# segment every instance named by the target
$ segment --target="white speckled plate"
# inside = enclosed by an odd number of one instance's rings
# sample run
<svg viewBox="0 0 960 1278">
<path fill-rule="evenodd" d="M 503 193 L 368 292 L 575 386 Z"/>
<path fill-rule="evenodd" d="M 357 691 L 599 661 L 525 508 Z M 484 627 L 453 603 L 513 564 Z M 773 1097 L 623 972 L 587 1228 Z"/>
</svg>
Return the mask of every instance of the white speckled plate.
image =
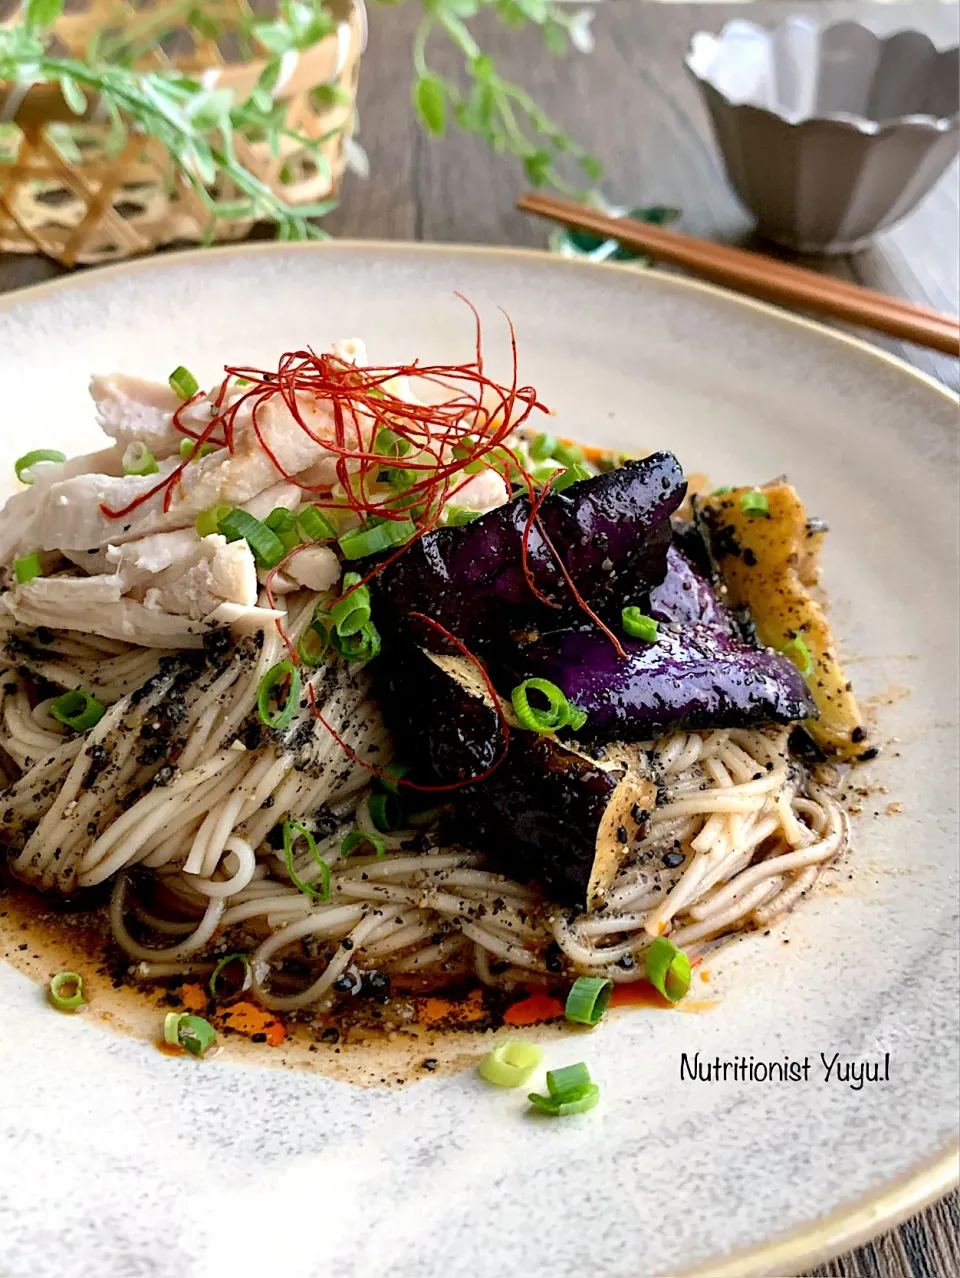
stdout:
<svg viewBox="0 0 960 1278">
<path fill-rule="evenodd" d="M 718 291 L 654 274 L 502 251 L 343 243 L 309 248 L 258 246 L 158 258 L 57 283 L 0 301 L 0 363 L 3 389 L 0 469 L 38 443 L 79 451 L 93 434 L 84 388 L 89 369 L 123 368 L 163 376 L 180 361 L 211 378 L 224 358 L 257 361 L 346 334 L 363 334 L 375 359 L 464 359 L 472 341 L 470 318 L 452 292 L 465 292 L 483 313 L 491 364 L 505 372 L 504 307 L 516 323 L 523 379 L 537 386 L 565 433 L 616 447 L 665 446 L 718 483 L 759 482 L 787 471 L 815 513 L 828 518 L 827 582 L 836 626 L 861 695 L 878 697 L 879 737 L 893 742 L 865 775 L 889 790 L 865 798 L 851 857 L 832 885 L 773 935 L 744 945 L 713 974 L 721 1004 L 704 1016 L 639 1011 L 610 1018 L 594 1035 L 550 1042 L 550 1063 L 587 1059 L 603 1090 L 601 1108 L 582 1118 L 554 1123 L 528 1119 L 521 1097 L 492 1091 L 470 1074 L 425 1080 L 400 1092 L 360 1090 L 313 1073 L 169 1058 L 86 1019 L 55 1016 L 23 975 L 0 965 L 0 1272 L 7 1278 L 235 1278 L 276 1273 L 292 1278 L 632 1278 L 691 1270 L 710 1276 L 793 1272 L 878 1230 L 948 1188 L 957 1172 L 957 410 L 951 397 L 901 364 L 829 332 Z M 681 1081 L 681 1056 L 811 1060 L 807 1082 Z M 819 1054 L 877 1065 L 889 1057 L 889 1079 L 854 1087 L 824 1078 Z"/>
</svg>

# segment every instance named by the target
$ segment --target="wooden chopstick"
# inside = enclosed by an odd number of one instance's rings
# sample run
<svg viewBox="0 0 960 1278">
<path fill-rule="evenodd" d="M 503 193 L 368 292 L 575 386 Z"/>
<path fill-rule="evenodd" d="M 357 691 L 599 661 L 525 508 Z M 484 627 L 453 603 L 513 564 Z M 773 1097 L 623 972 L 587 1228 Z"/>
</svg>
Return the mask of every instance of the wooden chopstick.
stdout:
<svg viewBox="0 0 960 1278">
<path fill-rule="evenodd" d="M 857 325 L 954 356 L 960 356 L 960 320 L 898 299 L 749 251 L 705 241 L 626 218 L 613 218 L 592 208 L 531 191 L 518 202 L 518 209 L 606 239 L 615 239 L 628 248 L 686 269 L 712 282 L 781 305 L 795 307 Z"/>
</svg>

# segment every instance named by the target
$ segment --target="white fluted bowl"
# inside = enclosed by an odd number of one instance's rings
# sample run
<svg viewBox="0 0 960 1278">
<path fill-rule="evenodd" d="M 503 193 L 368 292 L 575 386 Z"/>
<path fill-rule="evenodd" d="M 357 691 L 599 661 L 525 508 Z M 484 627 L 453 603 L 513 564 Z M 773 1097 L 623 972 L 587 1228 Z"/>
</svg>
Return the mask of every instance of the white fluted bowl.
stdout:
<svg viewBox="0 0 960 1278">
<path fill-rule="evenodd" d="M 939 179 L 957 153 L 960 134 L 960 49 L 938 50 L 924 33 L 905 30 L 883 39 L 855 21 L 821 27 L 805 17 L 792 16 L 771 32 L 743 19 L 728 23 L 719 36 L 700 31 L 694 36 L 686 63 L 704 98 L 731 184 L 756 218 L 759 232 L 767 238 L 803 252 L 842 252 L 855 249 L 911 212 Z"/>
</svg>

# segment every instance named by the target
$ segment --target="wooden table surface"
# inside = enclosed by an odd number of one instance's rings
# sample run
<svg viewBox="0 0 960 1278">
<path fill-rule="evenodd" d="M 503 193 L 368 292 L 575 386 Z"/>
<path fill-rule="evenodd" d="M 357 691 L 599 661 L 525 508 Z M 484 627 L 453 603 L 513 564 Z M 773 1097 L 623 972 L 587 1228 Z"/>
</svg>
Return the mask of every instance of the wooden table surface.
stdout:
<svg viewBox="0 0 960 1278">
<path fill-rule="evenodd" d="M 766 0 L 751 4 L 646 5 L 634 0 L 604 0 L 595 19 L 596 49 L 592 55 L 556 62 L 544 52 L 535 32 L 515 34 L 491 21 L 476 24 L 478 36 L 502 73 L 523 83 L 549 112 L 605 163 L 605 194 L 622 204 L 668 204 L 684 210 L 680 229 L 699 236 L 750 245 L 750 220 L 726 183 L 696 91 L 683 70 L 682 58 L 694 30 L 717 30 L 732 16 L 770 24 L 788 11 L 864 20 L 881 34 L 908 26 L 925 30 L 940 46 L 958 42 L 958 8 L 943 4 L 786 3 Z M 423 136 L 407 108 L 408 49 L 419 6 L 376 9 L 361 79 L 359 136 L 372 161 L 369 180 L 347 177 L 339 209 L 324 223 L 333 234 L 362 237 L 546 246 L 547 227 L 513 211 L 525 182 L 516 165 L 492 153 L 477 139 L 454 134 L 436 142 Z M 955 165 L 919 209 L 865 252 L 807 264 L 956 315 L 960 307 L 960 193 Z M 816 1270 L 816 1274 L 874 1278 L 952 1278 L 960 1273 L 960 1205 L 956 1192 L 900 1228 Z M 34 258 L 0 255 L 0 292 L 59 274 L 57 266 Z M 955 389 L 960 383 L 959 361 L 888 341 L 885 346 Z M 455 76 L 456 61 L 441 48 L 430 58 L 436 69 Z"/>
</svg>

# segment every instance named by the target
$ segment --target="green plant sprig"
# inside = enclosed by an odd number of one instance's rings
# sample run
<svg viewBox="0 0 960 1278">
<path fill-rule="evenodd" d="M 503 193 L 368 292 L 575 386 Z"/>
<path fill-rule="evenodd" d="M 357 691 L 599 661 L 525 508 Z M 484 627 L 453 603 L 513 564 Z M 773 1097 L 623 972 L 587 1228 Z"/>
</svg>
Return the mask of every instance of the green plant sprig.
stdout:
<svg viewBox="0 0 960 1278">
<path fill-rule="evenodd" d="M 144 71 L 133 64 L 171 32 L 186 26 L 198 38 L 216 40 L 225 33 L 197 0 L 177 0 L 117 34 L 97 33 L 82 58 L 57 56 L 51 52 L 51 29 L 63 11 L 64 0 L 22 0 L 20 23 L 0 31 L 0 82 L 12 83 L 22 92 L 39 83 L 57 84 L 70 111 L 83 118 L 93 109 L 108 121 L 107 154 L 117 156 L 133 134 L 157 141 L 211 214 L 206 237 L 212 239 L 217 220 L 262 219 L 274 222 L 281 240 L 321 238 L 326 234 L 312 221 L 336 207 L 333 200 L 298 206 L 286 201 L 246 167 L 235 153 L 234 135 L 266 143 L 278 158 L 285 138 L 309 150 L 320 171 L 330 172 L 320 147 L 335 133 L 313 138 L 286 127 L 284 104 L 274 97 L 299 55 L 337 29 L 324 0 L 280 0 L 276 14 L 267 21 L 250 14 L 233 30 L 245 58 L 267 55 L 259 80 L 246 100 L 238 101 L 233 93 L 173 70 Z M 559 54 L 569 46 L 588 47 L 583 11 L 571 12 L 548 0 L 421 0 L 425 13 L 414 41 L 413 107 L 425 128 L 434 136 L 444 133 L 449 113 L 459 126 L 484 138 L 495 150 L 519 158 L 532 185 L 549 184 L 568 193 L 582 194 L 563 180 L 556 167 L 561 154 L 570 155 L 591 183 L 600 177 L 599 163 L 563 132 L 520 87 L 502 79 L 465 24 L 482 9 L 493 9 L 507 26 L 533 24 L 541 27 L 547 47 Z M 434 32 L 447 37 L 462 55 L 470 86 L 466 93 L 427 66 L 426 43 Z M 72 125 L 51 125 L 51 140 L 74 163 L 81 153 L 70 154 Z M 318 106 L 348 101 L 335 84 L 317 85 L 312 93 Z M 11 161 L 12 153 L 0 147 L 0 163 Z M 239 194 L 225 198 L 229 186 Z"/>
</svg>

